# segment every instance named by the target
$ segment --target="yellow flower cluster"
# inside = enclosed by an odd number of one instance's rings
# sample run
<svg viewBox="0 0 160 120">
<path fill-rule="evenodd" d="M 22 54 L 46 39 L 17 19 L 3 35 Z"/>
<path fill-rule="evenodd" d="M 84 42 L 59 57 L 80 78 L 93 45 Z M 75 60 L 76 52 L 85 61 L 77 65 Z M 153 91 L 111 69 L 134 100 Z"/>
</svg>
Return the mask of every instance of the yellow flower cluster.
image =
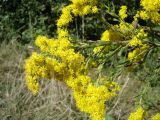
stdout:
<svg viewBox="0 0 160 120">
<path fill-rule="evenodd" d="M 69 40 L 69 34 L 67 28 L 66 28 L 68 24 L 72 21 L 72 14 L 76 15 L 74 16 L 81 15 L 79 16 L 85 15 L 89 13 L 94 13 L 98 12 L 98 8 L 95 6 L 96 4 L 95 0 L 72 0 L 72 4 L 64 8 L 63 7 L 62 14 L 57 23 L 58 28 L 57 31 L 58 35 L 58 39 L 50 39 L 44 36 L 38 36 L 35 42 L 36 45 L 40 48 L 41 52 L 42 53 L 35 53 L 27 60 L 26 61 L 25 67 L 26 73 L 26 80 L 28 88 L 35 94 L 37 93 L 39 88 L 39 84 L 37 81 L 39 77 L 51 79 L 51 78 L 55 78 L 64 82 L 72 89 L 73 93 L 76 103 L 77 107 L 82 111 L 88 113 L 93 120 L 102 120 L 104 119 L 105 109 L 105 102 L 112 97 L 116 95 L 116 93 L 119 89 L 118 85 L 117 85 L 113 82 L 109 82 L 102 85 L 98 85 L 98 86 L 93 83 L 92 82 L 91 78 L 88 76 L 86 71 L 84 71 L 84 65 L 83 67 L 84 58 L 81 54 L 77 53 L 72 49 L 72 45 Z M 38 56 L 42 57 L 41 60 Z M 29 77 L 30 75 L 30 79 L 28 79 Z"/>
<path fill-rule="evenodd" d="M 127 6 L 121 6 L 121 8 L 119 12 L 119 15 L 122 20 L 123 20 L 129 15 L 126 14 L 127 10 Z"/>
<path fill-rule="evenodd" d="M 131 50 L 128 54 L 128 60 L 133 63 L 139 62 L 143 60 L 146 50 L 150 47 L 149 46 L 145 44 L 143 44 L 143 40 L 147 38 L 147 33 L 144 32 L 144 29 L 139 26 L 139 27 L 135 25 L 134 25 L 137 21 L 137 15 L 139 14 L 135 15 L 134 20 L 132 23 L 128 23 L 122 20 L 120 20 L 120 24 L 115 27 L 117 27 L 117 31 L 118 29 L 122 34 L 126 40 L 129 40 L 128 46 L 132 47 L 132 52 Z M 122 6 L 120 12 L 119 10 L 119 15 L 122 16 L 124 14 L 125 17 L 121 17 L 121 19 L 123 19 L 128 16 L 125 16 L 126 11 L 124 10 L 128 9 L 124 6 Z M 130 36 L 131 38 L 129 41 Z M 128 36 L 128 38 L 125 37 Z"/>
<path fill-rule="evenodd" d="M 64 41 L 62 42 L 67 43 L 66 44 L 65 48 L 61 47 L 61 43 L 59 43 L 59 47 L 54 47 L 55 43 L 50 48 L 46 46 L 45 49 L 47 48 L 51 54 L 57 57 L 60 57 L 61 60 L 64 64 L 68 71 L 71 71 L 65 79 L 66 84 L 72 89 L 76 104 L 80 111 L 88 113 L 93 120 L 102 120 L 104 119 L 105 109 L 105 102 L 110 98 L 116 95 L 116 93 L 119 89 L 118 85 L 117 85 L 113 82 L 111 82 L 107 84 L 98 86 L 94 84 L 93 85 L 91 78 L 87 75 L 87 71 L 86 74 L 85 74 L 81 72 L 85 70 L 84 69 L 83 65 L 79 66 L 77 62 L 78 58 L 81 63 L 82 63 L 84 59 L 79 54 L 75 53 L 74 55 L 70 54 L 69 53 L 66 48 L 73 46 L 65 40 L 70 38 L 69 37 L 67 29 L 67 25 L 72 21 L 73 14 L 76 18 L 77 15 L 82 16 L 86 15 L 90 13 L 97 13 L 98 11 L 97 5 L 96 7 L 97 1 L 95 0 L 71 0 L 72 4 L 71 4 L 67 6 L 62 9 L 62 14 L 59 19 L 57 23 L 58 31 L 58 42 Z M 69 65 L 66 65 L 66 61 L 64 62 L 63 57 L 64 57 L 64 59 L 69 58 L 70 58 L 67 63 Z M 58 73 L 62 73 L 66 74 L 68 72 L 64 72 L 60 69 Z M 67 53 L 68 57 L 62 54 L 66 54 Z M 77 55 L 77 58 L 74 57 Z"/>
<path fill-rule="evenodd" d="M 143 108 L 142 107 L 138 107 L 136 111 L 130 114 L 130 115 L 128 119 L 129 120 L 145 120 L 146 113 L 145 112 Z"/>
<path fill-rule="evenodd" d="M 93 53 L 96 54 L 100 52 L 103 48 L 103 46 L 97 46 L 99 47 L 95 47 L 93 50 Z"/>
<path fill-rule="evenodd" d="M 129 46 L 134 47 L 142 45 L 142 41 L 140 40 L 135 36 L 129 41 L 128 45 L 129 43 Z"/>
<path fill-rule="evenodd" d="M 144 56 L 146 51 L 148 47 L 148 46 L 144 44 L 142 47 L 138 48 L 136 48 L 132 51 L 128 53 L 128 60 L 133 63 L 137 63 L 138 62 L 143 61 Z"/>
<path fill-rule="evenodd" d="M 103 34 L 102 32 L 101 40 L 104 41 L 120 41 L 121 37 L 119 32 L 113 31 L 115 30 L 109 29 L 111 30 L 106 30 Z"/>
<path fill-rule="evenodd" d="M 149 47 L 148 45 L 142 43 L 142 40 L 146 38 L 147 36 L 147 35 L 144 31 L 144 29 L 140 29 L 139 31 L 137 28 L 136 34 L 138 35 L 133 35 L 132 39 L 129 41 L 128 45 L 133 48 L 134 48 L 133 50 L 128 53 L 128 60 L 133 63 L 135 63 L 143 60 L 145 52 Z"/>
<path fill-rule="evenodd" d="M 144 29 L 139 29 L 141 30 L 137 29 L 136 32 L 137 32 L 135 36 L 134 34 L 132 38 L 129 42 L 128 45 L 132 47 L 141 46 L 143 45 L 142 42 L 143 39 L 147 38 L 147 33 L 144 32 Z"/>
<path fill-rule="evenodd" d="M 104 120 L 105 108 L 105 102 L 111 98 L 112 97 L 116 95 L 116 93 L 119 89 L 119 87 L 113 82 L 108 82 L 108 83 L 96 87 L 93 83 L 89 83 L 86 88 L 85 91 L 79 92 L 80 91 L 75 91 L 74 93 L 74 97 L 76 100 L 76 104 L 79 109 L 84 112 L 89 113 L 92 119 L 93 120 Z"/>
<path fill-rule="evenodd" d="M 41 55 L 35 52 L 33 52 L 30 58 L 26 60 L 25 66 L 26 80 L 26 85 L 27 85 L 29 90 L 31 90 L 34 95 L 38 92 L 39 88 L 39 82 L 38 84 L 37 80 L 39 76 L 44 77 L 45 77 L 46 73 L 46 67 L 45 69 L 43 62 L 44 64 L 44 58 L 45 60 L 44 56 Z"/>
<path fill-rule="evenodd" d="M 122 37 L 120 33 L 118 31 L 114 30 L 115 25 L 114 27 L 113 25 L 113 28 L 110 29 L 103 32 L 101 36 L 101 41 L 107 41 L 105 42 L 114 41 L 121 41 Z M 104 46 L 97 46 L 99 47 L 95 47 L 93 50 L 94 54 L 96 54 L 101 51 L 104 47 Z M 108 51 L 109 50 L 109 46 L 105 46 L 105 52 L 106 51 Z"/>
<path fill-rule="evenodd" d="M 127 35 L 132 34 L 132 31 L 134 27 L 132 27 L 134 26 L 130 24 L 125 22 L 124 20 L 127 16 L 126 11 L 127 13 L 127 6 L 121 6 L 121 10 L 120 8 L 119 13 L 120 19 L 121 17 L 120 23 L 119 25 L 115 25 L 110 28 L 110 29 L 103 32 L 101 36 L 101 41 L 113 41 L 113 42 L 117 41 L 121 41 L 123 39 L 122 36 L 123 34 L 124 36 Z M 96 54 L 100 52 L 104 47 L 104 46 L 97 46 L 99 47 L 95 47 L 93 50 L 93 53 Z M 106 51 L 110 50 L 109 49 L 109 46 L 105 46 L 105 52 Z"/>
<path fill-rule="evenodd" d="M 124 21 L 124 20 L 128 15 L 126 14 L 127 10 L 127 6 L 121 6 L 121 9 L 119 11 L 119 15 L 121 19 L 119 25 L 115 25 L 113 26 L 108 30 L 106 30 L 103 34 L 102 32 L 101 40 L 104 41 L 120 41 L 124 38 L 122 38 L 123 36 L 132 34 L 132 32 L 134 28 L 135 27 L 131 24 Z"/>
<path fill-rule="evenodd" d="M 160 120 L 160 113 L 158 113 L 152 117 L 152 120 Z"/>
<path fill-rule="evenodd" d="M 134 33 L 132 33 L 134 29 L 134 26 L 130 23 L 128 23 L 124 21 L 120 21 L 120 24 L 116 26 L 115 25 L 115 29 L 119 30 L 120 34 L 121 32 L 123 36 L 126 37 L 126 36 L 130 36 Z"/>
<path fill-rule="evenodd" d="M 101 37 L 101 41 L 110 41 L 111 34 L 112 32 L 108 30 L 106 30 L 106 31 L 102 33 Z M 102 50 L 104 46 L 97 46 L 99 47 L 95 47 L 93 50 L 94 54 L 96 54 Z"/>
<path fill-rule="evenodd" d="M 132 48 L 132 52 L 131 50 L 128 54 L 128 60 L 133 63 L 139 62 L 143 60 L 146 51 L 149 47 L 148 45 L 143 43 L 143 40 L 147 38 L 147 34 L 142 27 L 138 26 L 135 26 L 134 23 L 136 23 L 136 18 L 132 23 L 128 23 L 124 21 L 124 17 L 125 18 L 127 17 L 126 10 L 127 12 L 127 7 L 125 6 L 121 6 L 121 8 L 119 12 L 119 16 L 121 17 L 119 25 L 115 25 L 113 26 L 108 30 L 107 30 L 103 33 L 102 34 L 101 41 L 111 41 L 116 42 L 125 40 L 128 41 L 128 46 Z M 96 54 L 98 53 L 103 49 L 106 53 L 109 49 L 109 46 L 97 46 L 99 47 L 95 47 L 93 51 L 95 55 Z M 136 29 L 134 28 L 136 27 Z"/>
<path fill-rule="evenodd" d="M 67 6 L 62 9 L 62 13 L 58 21 L 57 20 L 57 25 L 59 28 L 64 27 L 66 27 L 71 21 L 72 23 L 72 18 L 73 18 L 71 13 L 72 9 L 72 5 L 69 5 Z"/>
<path fill-rule="evenodd" d="M 55 78 L 59 80 L 64 80 L 64 81 L 72 75 L 72 76 L 78 74 L 80 71 L 82 62 L 84 62 L 84 58 L 81 54 L 77 53 L 74 52 L 74 49 L 71 48 L 72 44 L 66 39 L 59 40 L 49 39 L 47 37 L 43 36 L 38 36 L 35 42 L 36 45 L 40 48 L 41 52 L 39 54 L 35 52 L 33 52 L 30 58 L 26 60 L 25 66 L 26 76 L 26 82 L 29 89 L 35 94 L 38 92 L 39 86 L 37 82 L 38 77 L 47 78 L 49 79 L 54 77 Z"/>
<path fill-rule="evenodd" d="M 151 19 L 150 20 L 155 23 L 160 23 L 160 12 L 159 14 L 160 6 L 160 0 L 141 0 L 141 6 L 142 6 L 144 10 L 142 10 L 137 13 L 137 17 L 139 17 L 145 20 Z"/>
<path fill-rule="evenodd" d="M 71 0 L 73 4 L 73 11 L 72 11 L 75 16 L 79 15 L 82 16 L 86 15 L 90 13 L 97 13 L 98 12 L 98 8 L 96 7 L 97 1 L 98 0 Z"/>
<path fill-rule="evenodd" d="M 129 118 L 127 119 L 130 120 L 146 120 L 147 114 L 147 113 L 141 106 L 139 107 L 138 107 L 136 111 L 130 114 Z M 160 120 L 160 113 L 155 114 L 154 116 L 152 116 L 151 120 Z"/>
<path fill-rule="evenodd" d="M 65 27 L 71 22 L 72 22 L 73 15 L 76 16 L 82 16 L 86 15 L 90 13 L 97 13 L 98 11 L 98 9 L 96 5 L 97 4 L 97 0 L 71 0 L 72 3 L 71 4 L 67 6 L 62 9 L 62 13 L 57 23 L 58 28 Z"/>
<path fill-rule="evenodd" d="M 98 9 L 96 5 L 97 4 L 97 0 L 71 0 L 72 3 L 71 4 L 67 6 L 62 9 L 62 13 L 60 17 L 57 22 L 57 27 L 58 39 L 69 38 L 67 27 L 69 23 L 73 21 L 73 17 L 80 16 L 84 16 L 90 13 L 97 13 L 98 11 Z"/>
<path fill-rule="evenodd" d="M 125 36 L 130 36 L 131 35 L 134 28 L 134 26 L 130 23 L 125 22 L 124 19 L 128 16 L 127 13 L 127 6 L 121 6 L 121 9 L 119 11 L 120 21 L 119 25 L 114 25 L 114 30 L 118 31 L 120 35 L 121 32 L 121 39 L 117 39 L 120 40 L 122 40 L 122 36 L 127 37 Z"/>
<path fill-rule="evenodd" d="M 51 79 L 51 78 L 55 78 L 64 82 L 72 89 L 73 93 L 76 103 L 77 106 L 80 110 L 89 114 L 93 120 L 103 120 L 105 112 L 105 102 L 112 97 L 116 95 L 116 93 L 119 89 L 118 85 L 116 83 L 112 82 L 107 82 L 101 85 L 94 84 L 91 79 L 87 74 L 87 72 L 84 72 L 84 65 L 83 67 L 84 58 L 81 54 L 77 53 L 72 49 L 72 45 L 67 38 L 59 39 L 48 39 L 47 37 L 43 36 L 38 36 L 35 42 L 36 45 L 40 48 L 41 52 L 42 53 L 39 53 L 33 52 L 30 58 L 26 60 L 25 66 L 26 76 L 26 81 L 28 88 L 33 92 L 31 93 L 36 94 L 38 92 L 39 88 L 39 83 L 37 82 L 39 77 Z"/>
</svg>

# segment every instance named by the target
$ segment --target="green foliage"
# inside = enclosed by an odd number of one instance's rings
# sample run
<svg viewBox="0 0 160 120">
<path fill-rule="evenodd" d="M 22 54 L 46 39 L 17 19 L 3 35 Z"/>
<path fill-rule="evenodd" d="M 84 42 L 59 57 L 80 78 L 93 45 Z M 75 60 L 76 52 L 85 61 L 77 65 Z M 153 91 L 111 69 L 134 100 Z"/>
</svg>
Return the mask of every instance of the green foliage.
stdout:
<svg viewBox="0 0 160 120">
<path fill-rule="evenodd" d="M 109 115 L 106 114 L 105 116 L 105 120 L 116 120 L 114 118 Z"/>
<path fill-rule="evenodd" d="M 0 34 L 0 41 L 9 41 L 13 38 L 16 39 L 22 43 L 27 43 L 34 40 L 35 37 L 40 34 L 42 35 L 44 34 L 52 37 L 56 35 L 56 22 L 61 12 L 60 11 L 62 7 L 69 3 L 69 1 L 67 0 L 48 0 L 44 1 L 38 0 L 34 0 L 30 1 L 26 0 L 6 0 L 0 2 Z M 71 26 L 72 29 L 71 34 L 72 32 L 75 36 L 75 32 L 81 39 L 82 37 L 83 36 L 87 39 L 92 40 L 96 40 L 100 38 L 100 34 L 108 27 L 108 22 L 113 23 L 117 22 L 112 16 L 107 13 L 118 9 L 119 9 L 120 5 L 124 4 L 125 5 L 132 5 L 130 10 L 131 12 L 131 9 L 135 9 L 138 4 L 135 0 L 129 1 L 121 0 L 117 1 L 103 0 L 99 0 L 99 5 L 102 10 L 102 12 L 92 18 L 88 16 L 85 19 L 85 31 L 84 36 L 81 32 L 82 26 L 82 19 L 78 18 L 77 20 L 73 22 Z M 110 8 L 106 8 L 106 6 L 110 6 Z M 76 23 L 77 24 L 77 28 L 75 28 Z M 110 4 L 113 3 L 115 4 Z"/>
<path fill-rule="evenodd" d="M 45 1 L 37 0 L 27 1 L 29 0 L 13 0 L 11 1 L 7 0 L 5 1 L 1 1 L 0 12 L 0 32 L 0 40 L 2 41 L 7 40 L 5 41 L 9 41 L 14 38 L 15 40 L 16 38 L 19 42 L 26 43 L 34 40 L 34 38 L 38 35 L 47 34 L 50 36 L 54 36 L 56 32 L 56 21 L 60 13 L 60 9 L 66 2 L 66 0 L 61 1 L 49 0 Z"/>
</svg>

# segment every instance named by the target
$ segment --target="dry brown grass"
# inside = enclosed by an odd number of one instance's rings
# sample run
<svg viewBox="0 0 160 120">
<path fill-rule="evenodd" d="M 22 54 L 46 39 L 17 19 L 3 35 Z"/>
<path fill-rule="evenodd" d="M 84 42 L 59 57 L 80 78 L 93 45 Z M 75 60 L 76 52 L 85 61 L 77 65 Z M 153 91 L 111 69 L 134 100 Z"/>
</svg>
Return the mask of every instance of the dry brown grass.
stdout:
<svg viewBox="0 0 160 120">
<path fill-rule="evenodd" d="M 35 96 L 34 97 L 26 87 L 24 77 L 24 73 L 23 69 L 24 59 L 26 58 L 28 50 L 28 45 L 22 47 L 22 46 L 15 41 L 13 41 L 8 44 L 4 43 L 3 42 L 0 46 L 0 100 L 0 120 L 75 120 L 82 119 L 81 114 L 76 110 L 73 99 L 71 95 L 71 91 L 62 83 L 58 82 L 54 80 L 49 81 L 47 80 L 42 80 L 41 85 L 42 86 L 40 92 Z"/>
</svg>

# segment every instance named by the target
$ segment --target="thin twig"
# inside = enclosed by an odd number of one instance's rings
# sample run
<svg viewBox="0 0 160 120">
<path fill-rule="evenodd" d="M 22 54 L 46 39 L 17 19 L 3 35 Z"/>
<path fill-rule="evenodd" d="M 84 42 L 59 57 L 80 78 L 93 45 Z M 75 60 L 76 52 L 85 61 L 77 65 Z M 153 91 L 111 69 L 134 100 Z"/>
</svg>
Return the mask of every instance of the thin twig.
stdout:
<svg viewBox="0 0 160 120">
<path fill-rule="evenodd" d="M 85 25 L 84 20 L 84 16 L 82 16 L 82 38 L 84 41 L 84 29 Z"/>
<path fill-rule="evenodd" d="M 118 105 L 122 96 L 122 94 L 128 83 L 130 79 L 129 77 L 129 73 L 128 72 L 127 78 L 124 85 L 123 85 L 122 89 L 119 94 L 118 97 L 117 101 L 116 102 L 112 108 L 108 113 L 111 114 L 116 106 Z"/>
</svg>

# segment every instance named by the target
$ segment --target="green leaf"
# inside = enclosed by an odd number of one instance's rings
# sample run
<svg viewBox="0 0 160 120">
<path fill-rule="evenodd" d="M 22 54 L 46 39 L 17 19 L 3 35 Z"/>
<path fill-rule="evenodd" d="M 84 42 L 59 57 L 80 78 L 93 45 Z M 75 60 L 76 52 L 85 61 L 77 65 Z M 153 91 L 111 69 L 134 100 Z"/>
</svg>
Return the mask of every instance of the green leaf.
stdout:
<svg viewBox="0 0 160 120">
<path fill-rule="evenodd" d="M 156 31 L 160 31 L 160 25 L 158 25 L 154 27 L 153 30 Z"/>
<path fill-rule="evenodd" d="M 105 116 L 105 120 L 115 120 L 113 117 L 107 114 Z"/>
</svg>

